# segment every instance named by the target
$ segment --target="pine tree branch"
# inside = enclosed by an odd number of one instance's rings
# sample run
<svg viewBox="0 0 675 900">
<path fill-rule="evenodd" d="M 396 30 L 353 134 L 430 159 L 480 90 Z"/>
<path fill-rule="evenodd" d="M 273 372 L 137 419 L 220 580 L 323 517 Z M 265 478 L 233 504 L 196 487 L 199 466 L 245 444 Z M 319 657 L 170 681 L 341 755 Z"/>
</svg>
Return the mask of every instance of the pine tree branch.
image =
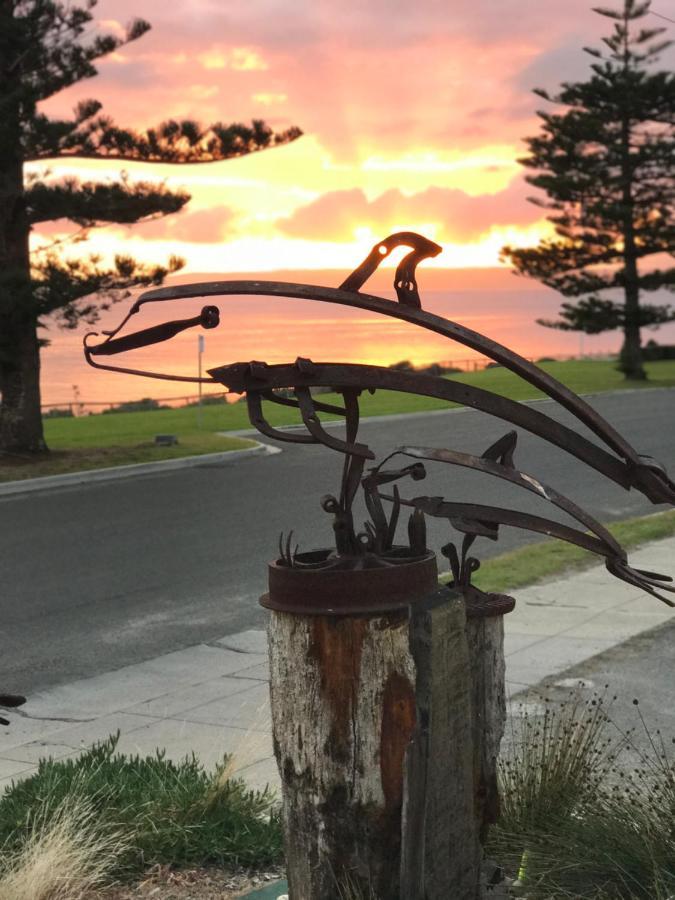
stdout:
<svg viewBox="0 0 675 900">
<path fill-rule="evenodd" d="M 85 228 L 89 228 L 101 222 L 110 223 L 131 224 L 147 219 L 160 217 L 179 211 L 191 199 L 187 193 L 180 191 L 171 191 L 164 186 L 146 182 L 132 182 L 123 177 L 116 183 L 80 182 L 76 179 L 68 179 L 53 185 L 38 182 L 28 187 L 25 193 L 28 218 L 31 224 L 60 219 L 67 219 Z"/>
<path fill-rule="evenodd" d="M 21 0 L 10 11 L 7 27 L 11 27 L 11 53 L 7 69 L 9 73 L 21 72 L 20 102 L 27 109 L 81 80 L 97 75 L 94 61 L 139 38 L 149 30 L 150 25 L 142 19 L 135 19 L 128 25 L 124 36 L 98 34 L 88 42 L 82 38 L 93 17 L 92 11 L 97 0 L 90 0 L 84 6 L 47 0 Z M 7 99 L 15 101 L 17 97 L 13 96 Z"/>
<path fill-rule="evenodd" d="M 132 288 L 159 285 L 168 275 L 182 268 L 185 261 L 177 257 L 171 257 L 165 266 L 141 263 L 128 256 L 119 255 L 115 257 L 113 266 L 106 266 L 97 255 L 76 259 L 63 259 L 53 254 L 33 265 L 32 282 L 32 292 L 38 315 L 42 317 L 50 315 L 63 327 L 74 328 L 81 320 L 94 325 L 101 313 L 113 304 L 128 297 Z"/>
<path fill-rule="evenodd" d="M 156 128 L 141 132 L 117 127 L 109 118 L 101 116 L 83 123 L 83 127 L 72 123 L 35 119 L 33 129 L 24 136 L 25 159 L 35 161 L 57 158 L 112 159 L 120 161 L 177 164 L 195 164 L 219 161 L 286 144 L 297 139 L 303 133 L 295 126 L 281 132 L 274 132 L 263 120 L 253 120 L 251 125 L 215 123 L 205 127 L 191 120 L 168 120 Z"/>
</svg>

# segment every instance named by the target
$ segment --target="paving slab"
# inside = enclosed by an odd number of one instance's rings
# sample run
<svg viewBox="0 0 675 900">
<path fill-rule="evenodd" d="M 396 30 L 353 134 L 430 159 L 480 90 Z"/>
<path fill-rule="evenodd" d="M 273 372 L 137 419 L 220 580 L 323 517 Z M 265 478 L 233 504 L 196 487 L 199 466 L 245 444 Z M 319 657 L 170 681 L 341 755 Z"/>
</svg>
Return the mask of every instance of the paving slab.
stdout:
<svg viewBox="0 0 675 900">
<path fill-rule="evenodd" d="M 30 765 L 24 761 L 15 760 L 0 758 L 0 782 L 8 782 L 21 775 L 25 775 L 35 770 L 35 766 Z"/>
<path fill-rule="evenodd" d="M 257 679 L 225 676 L 171 692 L 166 693 L 159 697 L 129 707 L 129 711 L 139 715 L 164 718 L 180 718 L 182 714 L 197 709 L 213 700 L 225 699 L 235 694 L 243 692 L 252 687 L 258 687 L 261 682 Z"/>
<path fill-rule="evenodd" d="M 81 680 L 33 695 L 24 709 L 34 715 L 85 718 L 123 710 L 131 705 L 165 696 L 169 693 L 212 680 L 215 676 L 234 675 L 252 666 L 251 656 L 222 648 L 201 644 L 91 678 Z M 255 674 L 243 677 L 258 678 Z"/>
<path fill-rule="evenodd" d="M 238 693 L 226 696 L 201 705 L 196 708 L 184 713 L 184 718 L 191 722 L 231 725 L 251 730 L 271 732 L 271 719 L 269 701 L 269 685 L 267 681 L 254 682 L 255 686 Z"/>
<path fill-rule="evenodd" d="M 61 744 L 55 739 L 54 741 L 46 740 L 33 741 L 4 751 L 0 760 L 0 765 L 5 761 L 15 761 L 33 765 L 44 759 L 51 759 L 56 760 L 78 755 L 79 751 L 66 744 Z"/>
<path fill-rule="evenodd" d="M 267 651 L 267 641 L 265 632 L 257 629 L 251 629 L 236 634 L 227 636 L 216 641 L 215 643 L 227 649 L 233 650 L 237 652 L 249 654 L 258 654 L 266 659 Z"/>
<path fill-rule="evenodd" d="M 271 734 L 261 732 L 253 733 L 241 728 L 203 723 L 197 729 L 194 723 L 184 720 L 164 719 L 157 722 L 134 730 L 121 736 L 118 748 L 120 753 L 146 756 L 155 754 L 158 748 L 164 750 L 168 758 L 176 762 L 195 754 L 206 768 L 211 769 L 222 763 L 226 754 L 234 757 L 231 767 L 233 772 L 239 768 L 269 757 L 273 751 Z"/>
</svg>

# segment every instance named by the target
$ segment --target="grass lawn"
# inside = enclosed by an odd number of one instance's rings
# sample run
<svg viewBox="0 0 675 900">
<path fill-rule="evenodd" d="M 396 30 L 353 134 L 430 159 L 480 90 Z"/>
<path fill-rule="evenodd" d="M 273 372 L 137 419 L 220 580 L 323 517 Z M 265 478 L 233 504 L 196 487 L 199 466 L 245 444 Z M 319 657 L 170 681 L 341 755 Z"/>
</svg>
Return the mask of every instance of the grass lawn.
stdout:
<svg viewBox="0 0 675 900">
<path fill-rule="evenodd" d="M 0 457 L 0 482 L 13 481 L 94 469 L 148 462 L 242 449 L 253 446 L 252 442 L 244 439 L 223 437 L 213 433 L 201 433 L 182 435 L 178 445 L 167 447 L 156 447 L 152 439 L 157 431 L 153 431 L 153 436 L 146 440 L 137 438 L 117 443 L 113 437 L 107 444 L 94 438 L 92 442 L 70 446 L 65 442 L 61 446 L 53 441 L 51 452 L 34 458 L 15 456 Z"/>
<path fill-rule="evenodd" d="M 195 407 L 70 418 L 45 419 L 46 442 L 54 453 L 34 461 L 5 457 L 0 466 L 0 482 L 76 470 L 214 452 L 246 446 L 216 436 L 217 431 L 231 431 L 249 427 L 245 403 L 207 405 L 202 407 L 201 429 Z M 645 382 L 627 382 L 616 369 L 613 361 L 584 361 L 542 363 L 541 367 L 578 393 L 584 394 L 630 388 L 675 387 L 675 361 L 663 361 L 646 364 L 649 380 Z M 375 395 L 364 394 L 360 401 L 363 416 L 418 412 L 447 408 L 453 405 L 443 401 L 388 391 L 378 391 Z M 452 377 L 466 383 L 518 400 L 535 399 L 543 394 L 502 367 L 473 373 L 462 373 Z M 268 419 L 272 425 L 292 424 L 300 421 L 296 411 L 268 403 Z M 152 442 L 157 433 L 176 433 L 180 442 L 177 448 L 155 448 Z M 328 394 L 320 398 L 328 402 L 337 399 Z"/>
</svg>

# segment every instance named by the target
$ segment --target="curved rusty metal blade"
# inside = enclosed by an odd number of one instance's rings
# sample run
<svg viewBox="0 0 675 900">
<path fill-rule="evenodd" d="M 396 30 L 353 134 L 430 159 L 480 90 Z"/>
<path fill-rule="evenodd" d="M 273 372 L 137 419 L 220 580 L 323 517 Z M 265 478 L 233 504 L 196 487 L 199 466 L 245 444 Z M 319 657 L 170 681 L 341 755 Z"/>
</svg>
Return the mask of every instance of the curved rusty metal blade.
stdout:
<svg viewBox="0 0 675 900">
<path fill-rule="evenodd" d="M 270 425 L 265 418 L 262 409 L 262 399 L 261 392 L 257 391 L 249 391 L 246 395 L 247 408 L 250 422 L 260 433 L 279 441 L 292 443 L 313 444 L 317 443 L 316 439 L 310 434 L 279 430 Z"/>
<path fill-rule="evenodd" d="M 405 456 L 469 468 L 504 480 L 535 494 L 563 511 L 582 524 L 599 538 L 620 557 L 625 559 L 625 551 L 612 535 L 602 524 L 571 500 L 529 474 L 521 472 L 511 466 L 504 465 L 482 456 L 478 457 L 468 454 L 441 448 L 415 447 L 402 447 L 397 451 Z"/>
<path fill-rule="evenodd" d="M 554 399 L 586 425 L 608 446 L 631 464 L 633 470 L 631 483 L 655 502 L 675 502 L 675 485 L 662 473 L 641 459 L 640 455 L 612 426 L 581 398 L 551 376 L 509 349 L 477 332 L 418 308 L 350 290 L 332 289 L 327 287 L 278 282 L 250 281 L 217 281 L 158 289 L 146 292 L 137 300 L 127 318 L 145 303 L 199 297 L 242 295 L 260 295 L 301 298 L 350 306 L 388 315 L 420 326 L 465 345 L 503 365 Z M 98 347 L 87 345 L 87 360 L 92 363 L 91 357 Z M 153 377 L 166 377 L 158 373 L 138 372 Z M 175 380 L 187 380 L 181 376 Z"/>
<path fill-rule="evenodd" d="M 440 497 L 419 496 L 408 500 L 400 497 L 400 503 L 420 510 L 426 514 L 436 518 L 482 523 L 486 525 L 514 527 L 539 533 L 566 541 L 603 557 L 613 556 L 613 548 L 608 547 L 599 537 L 578 530 L 553 520 L 512 509 L 467 503 L 447 501 Z M 382 494 L 383 499 L 393 501 L 393 496 Z"/>
<path fill-rule="evenodd" d="M 580 397 L 550 375 L 511 350 L 483 335 L 452 321 L 425 311 L 371 295 L 348 290 L 293 283 L 257 281 L 215 281 L 157 289 L 145 292 L 137 302 L 138 306 L 150 302 L 220 296 L 245 295 L 262 295 L 314 300 L 359 308 L 397 318 L 420 326 L 471 348 L 509 369 L 562 405 L 585 424 L 616 452 L 628 459 L 639 460 L 639 455 L 620 434 Z"/>
<path fill-rule="evenodd" d="M 384 367 L 354 364 L 314 363 L 314 370 L 311 376 L 299 374 L 294 364 L 270 365 L 266 367 L 266 384 L 271 388 L 291 388 L 300 384 L 312 386 L 328 386 L 340 390 L 357 387 L 408 392 L 461 404 L 497 417 L 520 427 L 575 456 L 624 488 L 632 486 L 633 467 L 592 442 L 576 431 L 551 418 L 532 406 L 520 403 L 485 390 L 456 381 L 415 373 L 396 371 Z M 248 363 L 236 363 L 209 370 L 215 380 L 236 394 L 260 387 L 248 371 Z"/>
<path fill-rule="evenodd" d="M 317 443 L 321 443 L 330 448 L 349 455 L 362 457 L 366 459 L 374 459 L 375 455 L 366 445 L 344 441 L 326 432 L 316 414 L 316 410 L 308 387 L 295 387 L 303 422 L 308 431 Z"/>
</svg>

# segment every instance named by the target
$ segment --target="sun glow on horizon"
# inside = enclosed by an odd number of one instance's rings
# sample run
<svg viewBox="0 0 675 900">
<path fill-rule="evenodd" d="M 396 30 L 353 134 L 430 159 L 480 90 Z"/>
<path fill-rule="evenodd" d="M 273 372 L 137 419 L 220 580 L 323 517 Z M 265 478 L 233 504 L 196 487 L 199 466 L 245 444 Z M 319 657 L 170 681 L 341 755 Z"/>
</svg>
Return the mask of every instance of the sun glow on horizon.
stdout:
<svg viewBox="0 0 675 900">
<path fill-rule="evenodd" d="M 104 262 L 111 262 L 118 253 L 128 253 L 144 262 L 162 263 L 172 255 L 181 256 L 187 262 L 182 272 L 262 272 L 288 269 L 309 270 L 340 269 L 351 271 L 370 251 L 375 244 L 389 233 L 412 230 L 442 244 L 443 252 L 436 258 L 425 260 L 425 268 L 452 269 L 503 267 L 504 263 L 498 258 L 503 245 L 530 246 L 549 233 L 546 223 L 525 229 L 511 228 L 494 228 L 471 243 L 445 242 L 438 235 L 438 223 L 398 223 L 385 233 L 377 234 L 367 226 L 353 228 L 352 240 L 340 242 L 270 236 L 238 237 L 220 242 L 193 242 L 173 240 L 145 240 L 136 236 L 126 236 L 113 228 L 98 230 L 87 240 L 76 244 L 64 252 L 64 257 L 96 254 Z M 59 239 L 59 234 L 52 234 L 48 237 L 36 234 L 33 238 L 33 249 L 46 248 Z M 380 268 L 394 268 L 405 252 L 402 248 L 381 262 Z"/>
</svg>

